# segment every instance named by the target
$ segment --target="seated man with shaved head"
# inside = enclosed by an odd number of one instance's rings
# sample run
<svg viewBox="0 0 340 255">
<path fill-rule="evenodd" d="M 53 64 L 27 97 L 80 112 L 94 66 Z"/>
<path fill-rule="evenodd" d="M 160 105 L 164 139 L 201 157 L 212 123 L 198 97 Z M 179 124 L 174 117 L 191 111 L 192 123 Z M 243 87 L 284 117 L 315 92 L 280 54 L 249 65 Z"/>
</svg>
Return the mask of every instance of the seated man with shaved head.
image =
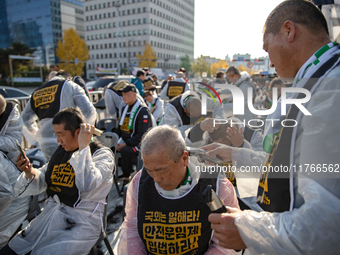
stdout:
<svg viewBox="0 0 340 255">
<path fill-rule="evenodd" d="M 164 115 L 160 123 L 161 124 L 167 124 L 171 126 L 175 127 L 181 131 L 183 137 L 185 137 L 185 131 L 193 125 L 197 123 L 207 117 L 223 117 L 221 105 L 217 104 L 216 106 L 212 99 L 207 98 L 206 105 L 207 111 L 207 115 L 201 114 L 202 102 L 199 94 L 193 91 L 188 90 L 182 94 L 174 98 L 169 102 L 165 108 Z"/>
<path fill-rule="evenodd" d="M 222 248 L 212 236 L 212 232 L 208 220 L 210 210 L 203 198 L 202 191 L 210 184 L 226 205 L 239 207 L 233 186 L 222 174 L 207 178 L 204 174 L 197 170 L 198 162 L 195 157 L 189 157 L 184 140 L 177 129 L 167 125 L 152 128 L 143 138 L 141 145 L 141 153 L 144 164 L 143 169 L 137 173 L 128 188 L 126 200 L 126 214 L 121 231 L 120 242 L 118 246 L 118 254 L 212 254 L 216 255 L 223 254 L 235 254 L 235 251 Z"/>
</svg>

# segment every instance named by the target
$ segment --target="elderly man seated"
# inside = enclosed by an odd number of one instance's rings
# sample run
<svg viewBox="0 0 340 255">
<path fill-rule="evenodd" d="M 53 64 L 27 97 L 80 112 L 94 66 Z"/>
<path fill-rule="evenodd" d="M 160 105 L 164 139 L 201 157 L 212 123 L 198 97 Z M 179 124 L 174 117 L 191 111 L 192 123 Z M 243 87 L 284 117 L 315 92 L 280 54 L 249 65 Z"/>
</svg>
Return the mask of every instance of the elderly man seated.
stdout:
<svg viewBox="0 0 340 255">
<path fill-rule="evenodd" d="M 114 165 L 114 160 L 111 150 L 91 141 L 94 129 L 92 125 L 83 123 L 83 116 L 76 108 L 66 108 L 54 116 L 52 124 L 54 132 L 60 145 L 52 156 L 48 164 L 39 169 L 34 169 L 27 158 L 18 157 L 17 166 L 22 172 L 17 180 L 15 188 L 17 193 L 21 197 L 39 194 L 46 190 L 49 197 L 42 213 L 23 230 L 16 235 L 0 252 L 0 254 L 44 254 L 87 254 L 97 241 L 100 235 L 102 226 L 102 219 L 107 196 L 112 186 L 112 172 Z"/>
<path fill-rule="evenodd" d="M 200 163 L 194 158 L 190 158 L 186 149 L 185 142 L 177 128 L 165 125 L 152 128 L 144 137 L 141 144 L 141 153 L 144 164 L 144 168 L 135 175 L 128 188 L 126 200 L 126 215 L 122 226 L 118 254 L 225 254 L 234 254 L 234 250 L 223 249 L 212 235 L 212 231 L 208 222 L 208 217 L 210 210 L 203 198 L 202 191 L 211 184 L 226 206 L 239 206 L 232 184 L 221 175 L 211 178 L 203 178 L 203 174 L 195 168 Z"/>
</svg>

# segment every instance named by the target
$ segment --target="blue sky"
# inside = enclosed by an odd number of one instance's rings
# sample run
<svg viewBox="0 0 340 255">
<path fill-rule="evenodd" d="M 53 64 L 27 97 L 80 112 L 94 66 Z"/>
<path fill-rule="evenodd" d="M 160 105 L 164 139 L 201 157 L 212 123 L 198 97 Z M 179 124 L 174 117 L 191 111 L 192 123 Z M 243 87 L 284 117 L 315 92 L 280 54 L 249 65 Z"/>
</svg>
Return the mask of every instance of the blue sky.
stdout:
<svg viewBox="0 0 340 255">
<path fill-rule="evenodd" d="M 241 53 L 240 54 L 250 53 L 252 58 L 268 55 L 262 48 L 262 30 L 266 19 L 270 13 L 282 0 L 195 0 L 195 45 L 194 56 L 195 58 L 201 55 L 209 56 L 224 59 L 227 53 L 231 58 L 233 54 Z"/>
</svg>

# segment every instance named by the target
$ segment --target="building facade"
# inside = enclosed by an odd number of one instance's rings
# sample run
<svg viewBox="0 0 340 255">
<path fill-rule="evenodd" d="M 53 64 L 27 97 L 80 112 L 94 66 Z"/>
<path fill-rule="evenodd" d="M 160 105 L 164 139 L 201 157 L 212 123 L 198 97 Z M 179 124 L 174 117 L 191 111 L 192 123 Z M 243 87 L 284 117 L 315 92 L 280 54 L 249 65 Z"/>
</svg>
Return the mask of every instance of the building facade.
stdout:
<svg viewBox="0 0 340 255">
<path fill-rule="evenodd" d="M 83 2 L 74 0 L 36 0 L 32 1 L 22 0 L 0 0 L 0 22 L 1 20 L 0 31 L 1 35 L 0 40 L 0 48 L 8 48 L 14 42 L 19 42 L 37 50 L 35 55 L 40 56 L 43 64 L 48 66 L 56 63 L 55 51 L 58 41 L 62 39 L 62 30 L 73 27 L 82 38 L 84 38 L 84 33 Z"/>
<path fill-rule="evenodd" d="M 90 60 L 86 63 L 87 71 L 87 78 L 93 79 L 102 73 L 97 69 L 104 70 L 112 70 L 112 73 L 131 73 L 132 67 L 138 66 L 138 54 L 143 55 L 144 46 L 150 44 L 156 52 L 157 60 L 155 59 L 158 68 L 162 68 L 164 73 L 174 73 L 180 66 L 180 58 L 187 55 L 193 60 L 194 46 L 194 0 L 122 0 L 118 1 L 98 0 L 88 0 L 84 2 L 85 20 L 85 39 L 90 51 Z"/>
</svg>

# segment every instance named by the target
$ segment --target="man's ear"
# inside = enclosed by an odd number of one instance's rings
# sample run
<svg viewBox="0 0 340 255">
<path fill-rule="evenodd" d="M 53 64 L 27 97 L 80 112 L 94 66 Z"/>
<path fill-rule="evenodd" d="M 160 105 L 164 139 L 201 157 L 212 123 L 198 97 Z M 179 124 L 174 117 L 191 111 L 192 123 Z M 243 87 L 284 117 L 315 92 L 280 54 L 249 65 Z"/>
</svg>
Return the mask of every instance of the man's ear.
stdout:
<svg viewBox="0 0 340 255">
<path fill-rule="evenodd" d="M 186 151 L 185 150 L 182 156 L 182 159 L 185 166 L 187 166 L 189 162 L 189 153 Z"/>
<path fill-rule="evenodd" d="M 283 28 L 288 42 L 291 43 L 294 41 L 296 34 L 296 27 L 294 23 L 295 22 L 293 22 L 289 20 L 288 20 L 284 22 Z"/>
<path fill-rule="evenodd" d="M 80 128 L 77 128 L 75 131 L 75 135 L 78 136 L 80 132 Z"/>
</svg>

